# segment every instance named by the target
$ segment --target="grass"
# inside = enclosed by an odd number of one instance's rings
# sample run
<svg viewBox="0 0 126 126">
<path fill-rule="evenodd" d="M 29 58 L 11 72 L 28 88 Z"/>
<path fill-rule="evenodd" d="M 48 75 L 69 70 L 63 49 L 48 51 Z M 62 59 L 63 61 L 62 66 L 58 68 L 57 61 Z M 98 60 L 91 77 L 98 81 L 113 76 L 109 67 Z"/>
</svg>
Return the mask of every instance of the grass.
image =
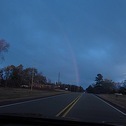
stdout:
<svg viewBox="0 0 126 126">
<path fill-rule="evenodd" d="M 0 101 L 4 101 L 10 99 L 18 99 L 27 98 L 31 97 L 29 98 L 34 97 L 32 98 L 39 97 L 44 97 L 54 95 L 64 93 L 68 93 L 64 91 L 60 92 L 62 91 L 47 91 L 43 90 L 45 91 L 41 90 L 33 90 L 31 91 L 30 89 L 16 88 L 0 88 Z"/>
<path fill-rule="evenodd" d="M 116 95 L 114 94 L 100 94 L 97 96 L 99 96 L 104 99 L 109 101 L 125 109 L 126 109 L 126 95 L 124 95 L 116 97 Z"/>
</svg>

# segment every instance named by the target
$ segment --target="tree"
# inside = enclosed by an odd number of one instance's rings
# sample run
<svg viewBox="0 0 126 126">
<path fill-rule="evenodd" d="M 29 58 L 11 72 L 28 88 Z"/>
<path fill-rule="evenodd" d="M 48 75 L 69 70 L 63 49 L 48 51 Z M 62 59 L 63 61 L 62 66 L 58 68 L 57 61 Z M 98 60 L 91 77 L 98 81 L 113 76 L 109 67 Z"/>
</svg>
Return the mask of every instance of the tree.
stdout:
<svg viewBox="0 0 126 126">
<path fill-rule="evenodd" d="M 87 89 L 86 88 L 87 92 L 92 93 L 99 93 L 97 94 L 102 93 L 114 93 L 116 88 L 115 85 L 115 84 L 112 80 L 106 79 L 103 80 L 103 76 L 101 74 L 97 74 L 97 77 L 95 78 L 96 84 L 92 85 L 90 85 Z"/>
<path fill-rule="evenodd" d="M 22 75 L 23 67 L 22 65 L 18 65 L 20 66 L 15 67 L 17 66 L 13 66 L 13 70 L 12 71 L 10 83 L 12 83 L 10 85 L 14 87 L 20 87 L 22 83 L 22 77 L 23 79 Z"/>
<path fill-rule="evenodd" d="M 41 74 L 43 73 L 37 73 L 34 78 L 34 82 L 37 84 L 46 84 L 47 82 L 47 81 L 46 77 Z"/>
<path fill-rule="evenodd" d="M 112 80 L 106 79 L 104 79 L 101 84 L 102 89 L 101 87 L 102 91 L 102 93 L 113 93 L 115 89 L 115 84 Z"/>
<path fill-rule="evenodd" d="M 89 93 L 94 93 L 94 89 L 92 85 L 89 85 L 87 89 L 85 90 Z"/>
<path fill-rule="evenodd" d="M 9 47 L 9 45 L 4 39 L 0 39 L 0 48 L 1 60 L 2 58 L 4 61 L 4 57 L 2 53 L 3 52 L 7 52 Z"/>
<path fill-rule="evenodd" d="M 102 74 L 97 74 L 97 75 L 96 79 L 95 77 L 96 85 L 100 85 L 103 80 L 103 78 Z"/>
<path fill-rule="evenodd" d="M 126 80 L 123 81 L 123 82 L 119 84 L 118 88 L 118 92 L 124 94 L 126 94 Z"/>
<path fill-rule="evenodd" d="M 126 88 L 124 87 L 120 87 L 118 91 L 118 92 L 126 95 Z"/>
<path fill-rule="evenodd" d="M 126 80 L 124 80 L 123 85 L 124 88 L 126 88 Z"/>
<path fill-rule="evenodd" d="M 4 73 L 3 75 L 4 70 L 2 69 L 0 69 L 0 86 L 4 85 L 3 84 L 3 79 L 4 81 L 3 77 Z"/>
<path fill-rule="evenodd" d="M 15 67 L 14 65 L 11 65 L 4 68 L 4 74 L 5 72 L 4 77 L 6 82 L 5 83 L 5 87 L 8 86 L 9 83 L 12 76 L 13 70 Z"/>
<path fill-rule="evenodd" d="M 22 79 L 23 83 L 23 84 L 31 86 L 32 82 L 32 77 L 34 77 L 35 77 L 37 73 L 38 73 L 36 68 L 29 68 L 31 67 L 24 69 L 22 74 L 23 80 Z M 32 75 L 34 74 L 34 76 Z M 33 73 L 33 72 L 34 72 L 34 73 Z"/>
</svg>

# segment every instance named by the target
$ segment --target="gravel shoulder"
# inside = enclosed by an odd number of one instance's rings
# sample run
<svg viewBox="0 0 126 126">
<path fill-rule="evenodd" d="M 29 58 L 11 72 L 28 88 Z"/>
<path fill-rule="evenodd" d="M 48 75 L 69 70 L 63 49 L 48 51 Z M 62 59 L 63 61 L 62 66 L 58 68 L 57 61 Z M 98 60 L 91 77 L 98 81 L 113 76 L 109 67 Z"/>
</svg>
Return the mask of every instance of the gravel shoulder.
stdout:
<svg viewBox="0 0 126 126">
<path fill-rule="evenodd" d="M 117 96 L 117 98 L 115 94 L 98 94 L 97 96 L 110 103 L 110 104 L 114 106 L 120 110 L 126 113 L 126 95 Z"/>
</svg>

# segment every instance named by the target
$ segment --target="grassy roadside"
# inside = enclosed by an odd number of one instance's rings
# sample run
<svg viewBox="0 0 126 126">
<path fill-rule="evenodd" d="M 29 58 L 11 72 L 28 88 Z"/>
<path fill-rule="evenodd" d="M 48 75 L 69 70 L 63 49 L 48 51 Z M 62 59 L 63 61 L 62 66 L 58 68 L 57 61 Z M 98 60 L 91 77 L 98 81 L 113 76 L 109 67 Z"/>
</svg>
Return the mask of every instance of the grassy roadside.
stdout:
<svg viewBox="0 0 126 126">
<path fill-rule="evenodd" d="M 124 95 L 116 97 L 115 94 L 100 94 L 97 96 L 99 96 L 104 99 L 108 101 L 121 107 L 125 109 L 126 109 L 126 95 Z"/>
<path fill-rule="evenodd" d="M 30 89 L 16 88 L 0 88 L 0 102 L 9 100 L 18 99 L 32 98 L 41 97 L 45 97 L 55 95 L 65 93 L 69 93 L 65 91 L 47 91 L 43 90 L 45 91 L 41 90 L 33 90 L 31 91 Z"/>
</svg>

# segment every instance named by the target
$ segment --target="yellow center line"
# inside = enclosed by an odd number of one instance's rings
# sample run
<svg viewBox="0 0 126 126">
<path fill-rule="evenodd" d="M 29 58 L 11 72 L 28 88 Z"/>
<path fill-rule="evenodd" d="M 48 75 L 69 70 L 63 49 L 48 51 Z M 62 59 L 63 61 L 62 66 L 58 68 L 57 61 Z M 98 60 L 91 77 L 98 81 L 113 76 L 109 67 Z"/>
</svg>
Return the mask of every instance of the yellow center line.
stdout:
<svg viewBox="0 0 126 126">
<path fill-rule="evenodd" d="M 80 99 L 82 95 L 80 96 L 79 96 L 77 100 L 72 104 L 68 110 L 64 113 L 62 117 L 65 117 L 75 105 Z"/>
<path fill-rule="evenodd" d="M 59 116 L 65 117 L 69 111 L 70 111 L 80 98 L 82 96 L 82 94 L 80 95 L 76 98 L 62 110 L 56 115 L 57 118 Z M 68 110 L 67 109 L 68 109 Z M 64 114 L 63 113 L 64 113 Z M 62 115 L 63 114 L 63 115 Z"/>
<path fill-rule="evenodd" d="M 66 109 L 74 103 L 79 96 L 75 99 L 69 104 L 61 111 L 55 116 L 60 116 Z"/>
</svg>

